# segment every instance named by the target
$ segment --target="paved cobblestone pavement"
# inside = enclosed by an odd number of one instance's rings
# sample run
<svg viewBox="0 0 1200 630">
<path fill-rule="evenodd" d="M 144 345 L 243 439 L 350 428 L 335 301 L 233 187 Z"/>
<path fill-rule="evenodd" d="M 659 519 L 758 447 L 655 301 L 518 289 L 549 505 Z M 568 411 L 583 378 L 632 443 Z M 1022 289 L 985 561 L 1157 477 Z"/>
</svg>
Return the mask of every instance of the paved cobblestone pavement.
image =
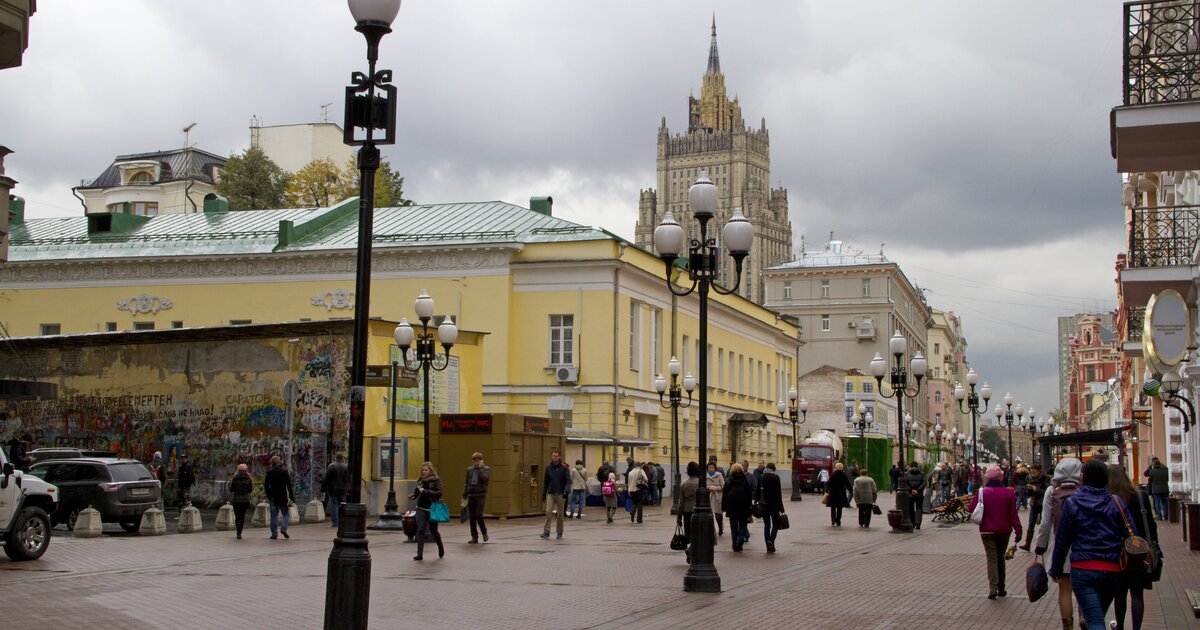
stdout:
<svg viewBox="0 0 1200 630">
<path fill-rule="evenodd" d="M 666 629 L 700 624 L 718 628 L 1021 628 L 1059 628 L 1054 592 L 1033 605 L 1024 596 L 1024 572 L 1033 556 L 1021 552 L 1008 566 L 1008 597 L 989 602 L 981 543 L 973 526 L 927 524 L 913 535 L 891 534 L 880 516 L 869 531 L 856 527 L 856 511 L 847 510 L 842 529 L 829 527 L 827 511 L 812 497 L 787 506 L 794 527 L 779 534 L 778 554 L 765 554 L 760 523 L 750 525 L 754 539 L 742 554 L 730 551 L 728 535 L 719 538 L 715 561 L 724 586 L 720 594 L 683 593 L 684 554 L 667 549 L 674 523 L 667 506 L 648 508 L 644 525 L 604 522 L 602 509 L 593 508 L 581 519 L 569 519 L 563 540 L 540 540 L 542 519 L 489 521 L 490 543 L 469 546 L 467 527 L 456 522 L 442 525 L 447 557 L 438 560 L 434 545 L 427 545 L 423 563 L 411 560 L 416 548 L 400 534 L 369 533 L 372 570 L 370 625 L 374 628 L 611 628 Z M 266 529 L 248 529 L 240 542 L 232 532 L 213 532 L 211 516 L 203 533 L 146 537 L 109 532 L 99 539 L 75 539 L 60 529 L 43 559 L 28 564 L 0 560 L 0 611 L 6 628 L 74 627 L 85 622 L 101 628 L 239 628 L 250 622 L 288 628 L 318 628 L 322 626 L 327 562 L 334 530 L 326 524 L 292 525 L 290 540 L 269 540 Z M 1167 569 L 1163 582 L 1147 594 L 1146 630 L 1197 627 L 1183 590 L 1200 587 L 1200 561 L 1182 542 L 1180 525 L 1162 524 Z"/>
</svg>

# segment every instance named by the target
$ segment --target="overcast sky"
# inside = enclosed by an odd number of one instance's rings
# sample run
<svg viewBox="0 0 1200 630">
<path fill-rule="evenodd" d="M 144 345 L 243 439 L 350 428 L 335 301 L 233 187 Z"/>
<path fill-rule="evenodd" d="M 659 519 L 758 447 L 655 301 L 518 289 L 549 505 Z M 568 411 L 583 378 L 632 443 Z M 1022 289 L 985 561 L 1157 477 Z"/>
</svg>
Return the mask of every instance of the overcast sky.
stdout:
<svg viewBox="0 0 1200 630">
<path fill-rule="evenodd" d="M 1056 316 L 1115 307 L 1114 260 L 1124 246 L 1119 177 L 1109 151 L 1108 112 L 1120 102 L 1122 4 L 1117 0 L 970 2 L 689 1 L 619 2 L 408 0 L 381 46 L 380 68 L 392 68 L 401 93 L 397 143 L 383 153 L 406 178 L 406 195 L 422 203 L 499 199 L 526 206 L 530 195 L 553 195 L 556 215 L 632 238 L 640 189 L 654 185 L 656 127 L 664 115 L 672 132 L 685 130 L 688 94 L 698 94 L 707 59 L 710 21 L 716 15 L 722 70 L 751 127 L 765 117 L 772 143 L 772 185 L 788 188 L 796 244 L 820 249 L 831 234 L 868 253 L 882 250 L 927 292 L 931 306 L 962 314 L 972 364 L 1000 395 L 1007 390 L 1042 413 L 1057 406 Z M 341 123 L 343 90 L 353 70 L 365 70 L 365 47 L 344 3 L 333 0 L 215 0 L 201 3 L 116 0 L 105 2 L 42 2 L 30 22 L 30 45 L 21 68 L 0 71 L 0 142 L 15 152 L 5 161 L 32 218 L 82 214 L 69 188 L 99 175 L 116 155 L 180 147 L 189 123 L 193 145 L 224 156 L 247 148 L 252 115 L 268 125 L 319 122 L 327 102 L 329 121 Z"/>
</svg>

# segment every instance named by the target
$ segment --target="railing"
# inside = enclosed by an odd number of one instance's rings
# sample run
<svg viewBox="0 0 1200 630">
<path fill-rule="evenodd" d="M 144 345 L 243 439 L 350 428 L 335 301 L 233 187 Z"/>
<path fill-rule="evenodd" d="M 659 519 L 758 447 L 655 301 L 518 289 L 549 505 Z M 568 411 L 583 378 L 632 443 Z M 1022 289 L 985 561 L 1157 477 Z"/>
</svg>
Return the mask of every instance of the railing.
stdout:
<svg viewBox="0 0 1200 630">
<path fill-rule="evenodd" d="M 1163 206 L 1159 207 L 1135 207 L 1132 211 L 1132 218 L 1129 230 L 1129 253 L 1127 263 L 1130 268 L 1142 268 L 1184 266 L 1190 265 L 1200 236 L 1200 206 Z"/>
<path fill-rule="evenodd" d="M 1188 101 L 1200 99 L 1200 0 L 1125 2 L 1124 69 L 1124 105 L 1136 105 Z"/>
<path fill-rule="evenodd" d="M 1142 341 L 1143 335 L 1143 330 L 1146 307 L 1143 306 L 1139 307 L 1129 307 L 1127 317 L 1127 340 L 1131 342 L 1138 342 Z"/>
</svg>

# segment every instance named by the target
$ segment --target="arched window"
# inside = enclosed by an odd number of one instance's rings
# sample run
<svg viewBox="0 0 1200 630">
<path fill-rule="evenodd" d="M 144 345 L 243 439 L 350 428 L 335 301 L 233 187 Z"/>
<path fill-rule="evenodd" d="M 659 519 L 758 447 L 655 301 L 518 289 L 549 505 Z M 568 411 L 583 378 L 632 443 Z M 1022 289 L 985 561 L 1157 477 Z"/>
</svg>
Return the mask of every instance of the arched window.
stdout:
<svg viewBox="0 0 1200 630">
<path fill-rule="evenodd" d="M 153 176 L 148 171 L 140 171 L 132 176 L 129 181 L 130 184 L 135 185 L 147 185 L 153 183 Z"/>
</svg>

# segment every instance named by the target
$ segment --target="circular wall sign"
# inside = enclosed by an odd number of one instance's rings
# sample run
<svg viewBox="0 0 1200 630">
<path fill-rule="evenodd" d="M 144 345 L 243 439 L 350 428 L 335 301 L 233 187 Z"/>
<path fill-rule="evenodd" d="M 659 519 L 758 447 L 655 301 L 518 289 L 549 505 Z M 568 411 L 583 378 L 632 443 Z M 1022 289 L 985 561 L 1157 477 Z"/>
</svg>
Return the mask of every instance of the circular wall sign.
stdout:
<svg viewBox="0 0 1200 630">
<path fill-rule="evenodd" d="M 1190 314 L 1187 304 L 1178 292 L 1168 289 L 1152 296 L 1148 302 L 1144 322 L 1143 338 L 1145 354 L 1153 363 L 1166 367 L 1172 367 L 1179 364 L 1185 358 L 1191 339 Z"/>
</svg>

